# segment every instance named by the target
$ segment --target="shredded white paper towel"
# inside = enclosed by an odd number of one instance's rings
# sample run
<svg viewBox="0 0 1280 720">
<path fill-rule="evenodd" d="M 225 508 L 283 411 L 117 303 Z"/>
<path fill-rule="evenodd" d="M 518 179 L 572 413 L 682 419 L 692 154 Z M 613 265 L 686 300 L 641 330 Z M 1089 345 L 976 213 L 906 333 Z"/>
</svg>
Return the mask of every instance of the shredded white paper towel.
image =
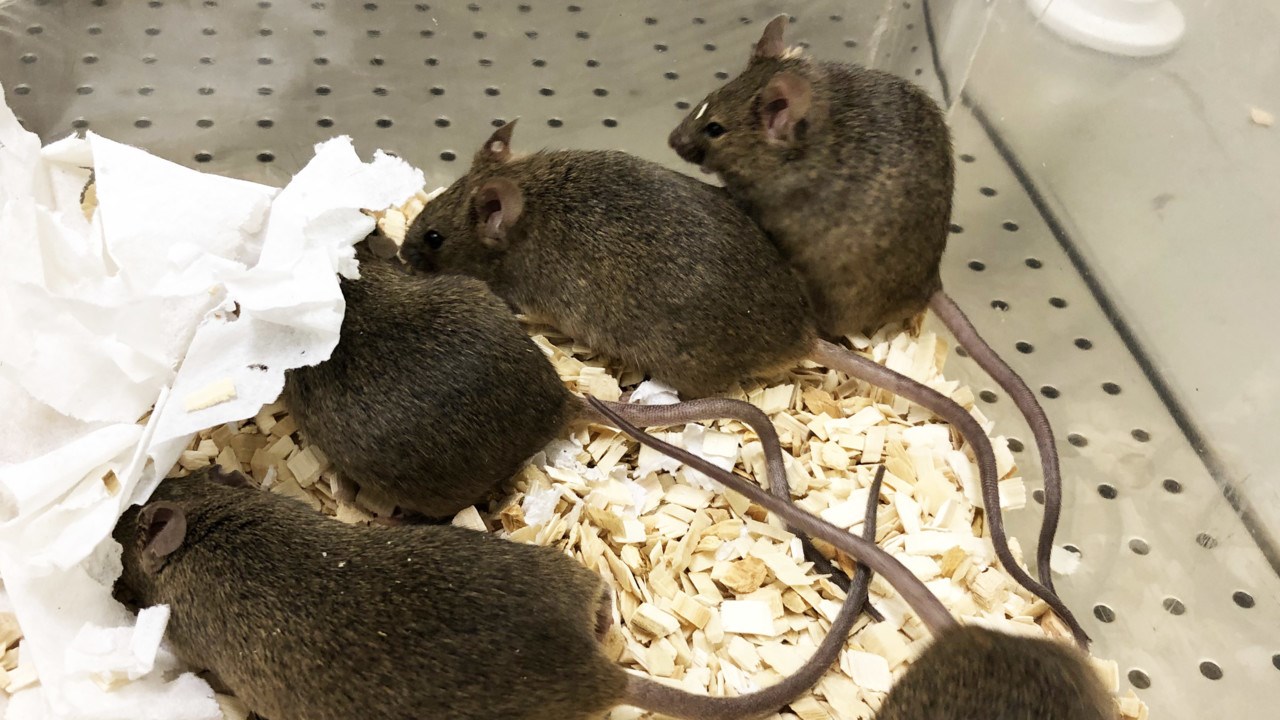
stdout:
<svg viewBox="0 0 1280 720">
<path fill-rule="evenodd" d="M 20 663 L 33 663 L 41 683 L 10 698 L 7 720 L 42 718 L 212 720 L 222 717 L 210 688 L 158 648 L 168 610 L 152 609 L 136 619 L 111 598 L 110 587 L 119 573 L 119 546 L 108 536 L 124 508 L 149 496 L 196 430 L 251 416 L 279 395 L 286 369 L 323 362 L 336 344 L 344 308 L 337 276 L 357 277 L 353 245 L 373 228 L 374 220 L 361 212 L 399 205 L 423 186 L 422 172 L 379 152 L 370 164 L 360 161 L 347 137 L 317 145 L 314 158 L 283 190 L 197 172 L 98 136 L 70 137 L 42 148 L 37 138 L 19 126 L 0 89 L 0 408 L 0 578 L 24 633 Z M 81 209 L 80 194 L 93 169 L 99 207 L 88 220 Z"/>
</svg>

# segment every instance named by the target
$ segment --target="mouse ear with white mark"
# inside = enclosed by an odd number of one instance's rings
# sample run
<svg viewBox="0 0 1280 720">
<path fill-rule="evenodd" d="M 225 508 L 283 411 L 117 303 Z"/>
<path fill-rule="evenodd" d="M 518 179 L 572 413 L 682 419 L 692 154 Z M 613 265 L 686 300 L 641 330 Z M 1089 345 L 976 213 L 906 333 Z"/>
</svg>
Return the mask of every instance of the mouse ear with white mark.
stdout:
<svg viewBox="0 0 1280 720">
<path fill-rule="evenodd" d="M 148 504 L 138 514 L 138 541 L 141 545 L 140 560 L 141 569 L 150 574 L 156 574 L 161 570 L 167 561 L 168 556 L 180 547 L 185 537 L 186 527 L 185 513 L 180 507 L 173 503 L 161 501 Z"/>
<path fill-rule="evenodd" d="M 523 209 L 523 192 L 515 182 L 506 178 L 493 178 L 481 185 L 474 196 L 474 200 L 480 224 L 479 233 L 482 242 L 496 250 L 506 247 L 509 231 L 521 216 Z"/>
<path fill-rule="evenodd" d="M 761 93 L 761 121 L 769 141 L 776 143 L 788 143 L 794 140 L 798 124 L 806 118 L 812 104 L 812 86 L 808 80 L 794 73 L 783 72 L 774 75 Z"/>
<path fill-rule="evenodd" d="M 776 17 L 768 23 L 754 49 L 752 58 L 781 59 L 787 50 L 784 39 L 784 32 L 789 20 L 789 15 L 783 14 Z"/>
<path fill-rule="evenodd" d="M 495 130 L 479 151 L 474 160 L 475 164 L 497 163 L 499 164 L 508 162 L 512 156 L 510 147 L 512 135 L 518 118 L 512 120 Z"/>
</svg>

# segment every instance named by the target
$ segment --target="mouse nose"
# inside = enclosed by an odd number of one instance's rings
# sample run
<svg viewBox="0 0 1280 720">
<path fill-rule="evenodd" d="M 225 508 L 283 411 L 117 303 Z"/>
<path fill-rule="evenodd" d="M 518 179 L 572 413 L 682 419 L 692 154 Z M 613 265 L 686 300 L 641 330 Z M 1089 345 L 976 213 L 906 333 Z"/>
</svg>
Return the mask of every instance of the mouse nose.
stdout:
<svg viewBox="0 0 1280 720">
<path fill-rule="evenodd" d="M 670 134 L 668 141 L 669 146 L 683 159 L 689 162 L 697 164 L 701 164 L 705 157 L 705 151 L 690 140 L 679 127 Z"/>
</svg>

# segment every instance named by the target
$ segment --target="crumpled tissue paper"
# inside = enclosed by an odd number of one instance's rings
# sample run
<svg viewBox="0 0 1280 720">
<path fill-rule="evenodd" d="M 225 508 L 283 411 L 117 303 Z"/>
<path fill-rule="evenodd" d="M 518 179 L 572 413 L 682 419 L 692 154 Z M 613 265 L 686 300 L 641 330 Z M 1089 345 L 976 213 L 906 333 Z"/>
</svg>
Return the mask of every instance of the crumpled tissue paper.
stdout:
<svg viewBox="0 0 1280 720">
<path fill-rule="evenodd" d="M 353 247 L 375 224 L 361 209 L 380 210 L 402 203 L 423 186 L 423 173 L 382 152 L 364 164 L 346 137 L 319 144 L 311 162 L 283 189 L 193 171 L 99 136 L 69 137 L 42 148 L 37 137 L 20 128 L 0 89 L 0 408 L 0 578 L 24 634 L 19 667 L 33 666 L 40 683 L 11 697 L 6 720 L 46 718 L 100 720 L 216 720 L 222 717 L 208 684 L 181 669 L 160 644 L 168 609 L 154 608 L 135 618 L 111 598 L 110 589 L 120 570 L 119 547 L 109 534 L 126 507 L 146 499 L 199 429 L 252 416 L 279 395 L 286 369 L 323 362 L 336 344 L 344 309 L 337 276 L 358 277 Z M 97 209 L 86 218 L 80 198 L 92 168 L 96 185 Z"/>
</svg>

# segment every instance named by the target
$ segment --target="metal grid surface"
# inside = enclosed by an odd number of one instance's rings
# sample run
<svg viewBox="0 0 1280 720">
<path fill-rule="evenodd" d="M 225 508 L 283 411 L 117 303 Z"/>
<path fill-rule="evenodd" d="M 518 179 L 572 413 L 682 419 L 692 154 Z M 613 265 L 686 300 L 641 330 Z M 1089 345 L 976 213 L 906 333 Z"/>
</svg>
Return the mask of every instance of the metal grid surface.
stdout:
<svg viewBox="0 0 1280 720">
<path fill-rule="evenodd" d="M 429 3 L 194 0 L 29 0 L 0 7 L 0 79 L 17 114 L 47 141 L 84 127 L 200 169 L 280 184 L 310 156 L 310 145 L 337 134 L 352 134 L 363 153 L 382 146 L 425 168 L 430 182 L 444 184 L 460 173 L 492 124 L 521 115 L 520 147 L 616 147 L 686 170 L 665 146 L 665 137 L 690 104 L 740 68 L 765 19 L 785 9 L 797 17 L 790 39 L 807 43 L 818 56 L 863 62 L 894 70 L 937 90 L 923 14 L 913 2 L 701 3 L 515 2 Z M 1058 435 L 1066 483 L 1066 510 L 1058 542 L 1076 546 L 1084 557 L 1079 572 L 1057 583 L 1096 641 L 1095 652 L 1119 661 L 1123 685 L 1134 685 L 1157 717 L 1260 716 L 1257 708 L 1280 705 L 1280 581 L 1185 439 L 984 130 L 965 109 L 952 116 L 960 157 L 953 234 L 944 269 L 945 284 L 988 339 L 1040 394 Z M 1001 433 L 1026 439 L 1025 428 L 1009 400 L 968 360 L 953 357 L 950 371 L 973 385 Z M 1034 510 L 1010 516 L 1010 528 L 1031 548 L 1040 515 Z M 1031 446 L 1017 454 L 1029 481 L 1038 481 L 1037 459 Z"/>
</svg>

